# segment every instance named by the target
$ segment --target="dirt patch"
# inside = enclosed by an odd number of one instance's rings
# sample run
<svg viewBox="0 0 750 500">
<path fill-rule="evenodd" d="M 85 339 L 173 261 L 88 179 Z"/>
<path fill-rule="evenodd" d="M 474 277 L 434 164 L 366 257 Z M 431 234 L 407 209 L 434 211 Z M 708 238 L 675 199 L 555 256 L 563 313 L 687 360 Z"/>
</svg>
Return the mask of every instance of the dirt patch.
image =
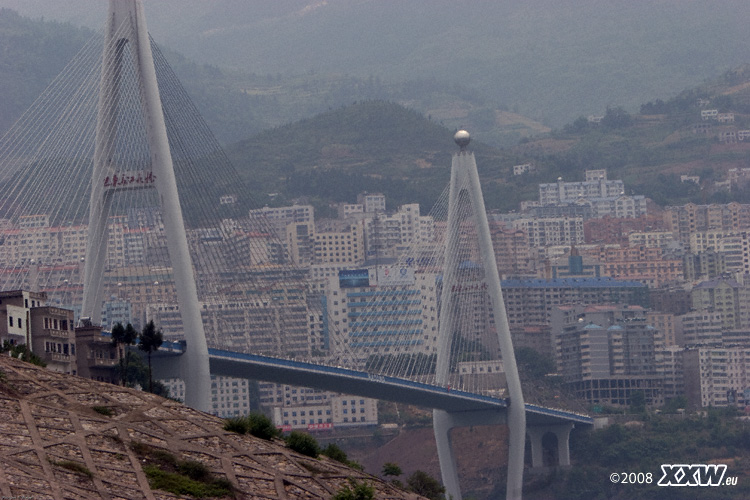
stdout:
<svg viewBox="0 0 750 500">
<path fill-rule="evenodd" d="M 477 426 L 454 429 L 451 434 L 458 467 L 463 496 L 472 496 L 476 498 L 486 498 L 503 480 L 507 463 L 507 426 Z M 367 472 L 377 474 L 382 470 L 383 464 L 390 462 L 397 463 L 404 473 L 399 479 L 403 481 L 416 470 L 422 470 L 436 478 L 441 478 L 434 433 L 431 427 L 424 428 L 403 429 L 400 434 L 381 446 L 372 448 L 362 448 L 349 452 L 349 456 L 364 466 Z"/>
</svg>

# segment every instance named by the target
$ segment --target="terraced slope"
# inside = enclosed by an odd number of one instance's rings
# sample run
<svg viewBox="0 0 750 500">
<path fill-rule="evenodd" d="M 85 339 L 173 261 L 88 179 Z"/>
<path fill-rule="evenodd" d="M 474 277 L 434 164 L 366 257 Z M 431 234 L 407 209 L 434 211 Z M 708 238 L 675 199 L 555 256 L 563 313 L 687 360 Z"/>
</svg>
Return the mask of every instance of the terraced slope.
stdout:
<svg viewBox="0 0 750 500">
<path fill-rule="evenodd" d="M 344 486 L 351 486 L 351 479 L 372 485 L 376 498 L 391 499 L 419 498 L 370 476 L 323 457 L 316 459 L 300 455 L 286 448 L 282 442 L 272 442 L 224 431 L 222 419 L 190 409 L 179 403 L 135 390 L 57 373 L 4 356 L 0 360 L 0 497 L 12 498 L 57 499 L 144 499 L 191 498 L 152 488 L 145 470 L 174 467 L 178 464 L 192 464 L 189 470 L 207 468 L 212 478 L 222 484 L 231 483 L 233 491 L 227 498 L 260 499 L 327 499 Z"/>
</svg>

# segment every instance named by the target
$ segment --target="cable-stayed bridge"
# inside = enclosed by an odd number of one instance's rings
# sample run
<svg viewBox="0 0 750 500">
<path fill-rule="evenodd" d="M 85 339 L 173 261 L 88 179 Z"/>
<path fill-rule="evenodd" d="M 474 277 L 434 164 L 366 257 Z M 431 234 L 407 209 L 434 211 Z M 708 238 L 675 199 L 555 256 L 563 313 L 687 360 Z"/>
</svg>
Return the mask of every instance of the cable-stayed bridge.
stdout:
<svg viewBox="0 0 750 500">
<path fill-rule="evenodd" d="M 412 206 L 395 218 L 365 204 L 339 220 L 316 221 L 306 207 L 264 210 L 252 200 L 246 183 L 233 168 L 148 33 L 140 0 L 112 0 L 104 33 L 93 38 L 3 139 L 0 149 L 0 290 L 29 289 L 46 292 L 51 303 L 74 309 L 95 324 L 121 316 L 139 326 L 153 319 L 170 339 L 183 342 L 184 347 L 160 358 L 160 369 L 186 381 L 186 405 L 210 410 L 210 374 L 228 374 L 415 402 L 434 408 L 433 418 L 443 481 L 449 494 L 460 499 L 460 487 L 448 431 L 455 425 L 504 422 L 510 427 L 507 498 L 521 498 L 525 436 L 530 435 L 534 464 L 541 459 L 541 436 L 547 429 L 558 435 L 560 464 L 567 464 L 567 438 L 574 423 L 590 424 L 588 417 L 524 404 L 475 162 L 466 132 L 455 135 L 460 150 L 453 155 L 450 184 L 428 216 Z"/>
<path fill-rule="evenodd" d="M 508 398 L 499 398 L 418 382 L 396 377 L 384 376 L 338 366 L 332 366 L 268 356 L 209 348 L 209 356 L 212 374 L 232 377 L 243 376 L 251 379 L 271 381 L 292 385 L 308 387 L 406 404 L 443 410 L 448 412 L 467 413 L 486 411 L 493 412 L 480 421 L 485 425 L 493 422 L 506 423 L 506 416 L 503 411 L 509 404 Z M 525 403 L 527 418 L 532 425 L 555 425 L 573 422 L 587 425 L 591 425 L 591 418 L 586 415 Z M 156 359 L 180 356 L 184 353 L 184 344 L 180 342 L 168 342 L 155 355 Z M 168 363 L 163 363 L 155 368 L 160 378 L 173 378 L 178 374 L 170 370 L 175 368 Z"/>
</svg>

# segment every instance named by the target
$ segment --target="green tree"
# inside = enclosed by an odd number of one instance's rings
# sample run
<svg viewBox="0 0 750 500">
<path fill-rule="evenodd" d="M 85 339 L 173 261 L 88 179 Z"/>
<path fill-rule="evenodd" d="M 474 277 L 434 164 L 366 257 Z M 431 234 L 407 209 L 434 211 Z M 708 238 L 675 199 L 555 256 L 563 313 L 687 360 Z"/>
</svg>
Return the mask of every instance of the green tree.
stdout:
<svg viewBox="0 0 750 500">
<path fill-rule="evenodd" d="M 355 461 L 349 460 L 347 455 L 339 446 L 334 443 L 331 443 L 322 449 L 320 453 L 328 457 L 352 468 L 359 470 L 363 470 L 362 465 Z"/>
<path fill-rule="evenodd" d="M 334 443 L 329 443 L 320 453 L 334 460 L 344 464 L 348 464 L 348 456 L 339 446 Z"/>
<path fill-rule="evenodd" d="M 120 370 L 120 377 L 122 385 L 126 386 L 126 375 L 128 371 L 129 356 L 127 356 L 127 347 L 134 344 L 138 337 L 138 333 L 133 326 L 129 323 L 125 326 L 118 322 L 113 327 L 111 332 L 112 338 L 112 344 L 119 350 Z M 120 345 L 124 347 L 124 349 L 120 349 Z"/>
<path fill-rule="evenodd" d="M 612 129 L 616 129 L 629 127 L 632 123 L 632 117 L 621 107 L 612 108 L 608 107 L 604 116 L 601 121 L 602 126 Z"/>
<path fill-rule="evenodd" d="M 383 466 L 381 473 L 384 476 L 399 476 L 403 473 L 402 470 L 398 464 L 390 462 L 386 462 Z"/>
<path fill-rule="evenodd" d="M 7 339 L 0 350 L 3 353 L 9 353 L 10 356 L 42 367 L 46 367 L 46 362 L 39 356 L 32 352 L 30 348 L 25 344 L 11 344 Z"/>
<path fill-rule="evenodd" d="M 375 498 L 375 489 L 365 482 L 358 482 L 353 479 L 350 479 L 351 488 L 345 485 L 332 497 L 332 500 L 371 500 Z"/>
<path fill-rule="evenodd" d="M 417 470 L 407 478 L 406 482 L 409 490 L 431 500 L 442 500 L 444 497 L 445 487 L 440 484 L 441 483 L 425 472 L 420 470 Z"/>
<path fill-rule="evenodd" d="M 124 343 L 125 329 L 122 323 L 118 322 L 111 328 L 111 342 L 112 344 L 118 352 L 120 370 L 119 371 L 119 377 L 122 385 L 126 386 L 125 375 L 126 371 L 124 363 L 125 361 L 125 356 L 120 347 Z"/>
<path fill-rule="evenodd" d="M 126 360 L 125 382 L 126 386 L 133 387 L 139 385 L 143 388 L 147 387 L 148 383 L 148 369 L 142 355 L 136 352 L 126 352 L 127 362 Z"/>
<path fill-rule="evenodd" d="M 632 413 L 644 413 L 646 409 L 646 397 L 644 391 L 632 391 L 630 398 L 630 409 Z"/>
<path fill-rule="evenodd" d="M 532 380 L 538 380 L 543 379 L 546 375 L 555 371 L 555 363 L 551 358 L 540 353 L 535 349 L 528 347 L 522 347 L 516 350 L 515 354 L 519 369 L 525 376 L 521 379 Z"/>
<path fill-rule="evenodd" d="M 320 453 L 320 448 L 314 437 L 306 433 L 294 431 L 287 436 L 286 441 L 288 447 L 294 451 L 310 457 L 317 457 Z"/>
<path fill-rule="evenodd" d="M 238 417 L 227 419 L 224 425 L 224 429 L 231 432 L 235 432 L 239 434 L 244 434 L 248 433 L 256 437 L 267 440 L 271 440 L 280 435 L 280 431 L 275 426 L 270 418 L 261 413 L 252 413 L 242 417 Z"/>
<path fill-rule="evenodd" d="M 139 336 L 140 342 L 138 346 L 140 350 L 147 353 L 148 361 L 149 392 L 153 392 L 152 361 L 152 353 L 158 350 L 158 348 L 163 344 L 163 336 L 161 330 L 156 328 L 153 320 L 148 323 Z"/>
<path fill-rule="evenodd" d="M 666 404 L 664 405 L 663 410 L 666 413 L 677 413 L 678 410 L 687 408 L 688 404 L 687 398 L 684 396 L 678 396 L 668 400 Z"/>
<path fill-rule="evenodd" d="M 272 420 L 267 416 L 261 413 L 252 413 L 246 417 L 248 424 L 248 432 L 252 435 L 267 440 L 271 440 L 280 435 L 280 430 L 274 425 Z"/>
</svg>

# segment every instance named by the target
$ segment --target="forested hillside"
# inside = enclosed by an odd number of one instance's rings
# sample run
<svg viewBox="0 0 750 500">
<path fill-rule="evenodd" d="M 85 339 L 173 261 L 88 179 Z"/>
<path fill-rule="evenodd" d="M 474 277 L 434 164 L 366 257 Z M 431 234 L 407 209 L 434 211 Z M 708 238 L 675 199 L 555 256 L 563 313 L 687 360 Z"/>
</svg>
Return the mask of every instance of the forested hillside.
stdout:
<svg viewBox="0 0 750 500">
<path fill-rule="evenodd" d="M 362 78 L 311 72 L 305 75 L 261 75 L 197 64 L 173 52 L 165 52 L 196 105 L 230 155 L 260 203 L 285 203 L 306 196 L 322 208 L 332 201 L 350 201 L 363 190 L 384 192 L 393 205 L 417 201 L 426 209 L 433 204 L 447 182 L 451 154 L 455 149 L 450 136 L 458 126 L 471 131 L 489 208 L 516 210 L 520 201 L 536 198 L 537 183 L 582 179 L 584 169 L 607 168 L 610 178 L 623 178 L 629 194 L 643 194 L 660 203 L 747 201 L 747 190 L 721 187 L 730 169 L 750 167 L 750 141 L 722 142 L 721 134 L 750 128 L 750 72 L 745 66 L 728 71 L 700 86 L 642 104 L 638 113 L 614 105 L 603 111 L 601 123 L 591 123 L 584 116 L 554 131 L 507 111 L 500 111 L 476 89 L 460 86 L 446 87 L 436 79 L 395 83 L 376 77 Z M 64 24 L 26 19 L 4 8 L 0 13 L 0 83 L 5 91 L 0 104 L 0 130 L 6 130 L 93 33 Z M 732 124 L 701 120 L 701 111 L 707 107 L 732 115 Z M 532 175 L 512 176 L 512 165 L 532 162 L 538 170 Z M 680 183 L 680 174 L 700 177 L 699 183 Z M 423 108 L 439 110 L 438 116 L 418 111 Z M 709 127 L 699 134 L 697 126 Z"/>
<path fill-rule="evenodd" d="M 428 9 L 423 3 L 398 0 L 160 0 L 144 2 L 150 30 L 159 43 L 181 52 L 193 61 L 260 75 L 301 76 L 313 73 L 326 76 L 347 75 L 358 79 L 379 78 L 387 85 L 433 79 L 449 94 L 454 84 L 472 91 L 484 100 L 471 112 L 505 108 L 558 128 L 581 114 L 602 114 L 607 106 L 621 106 L 634 113 L 641 103 L 657 98 L 664 99 L 748 61 L 750 3 L 744 0 L 709 2 L 702 0 L 583 0 L 569 3 L 556 0 L 430 0 Z M 94 29 L 100 28 L 107 3 L 101 0 L 0 0 L 0 6 L 13 6 L 32 16 L 84 22 Z M 448 108 L 427 102 L 428 106 L 412 106 L 426 114 L 451 116 Z"/>
<path fill-rule="evenodd" d="M 567 181 L 582 180 L 585 169 L 607 169 L 610 178 L 622 178 L 628 194 L 644 194 L 661 205 L 691 202 L 703 203 L 750 200 L 747 189 L 723 184 L 731 168 L 750 168 L 750 141 L 722 142 L 721 133 L 750 129 L 750 69 L 743 67 L 732 71 L 701 87 L 686 91 L 666 101 L 656 100 L 643 104 L 640 113 L 631 114 L 618 107 L 608 109 L 597 124 L 583 117 L 541 138 L 523 140 L 513 148 L 495 149 L 474 140 L 471 147 L 476 153 L 488 207 L 507 211 L 517 209 L 519 201 L 535 199 L 539 182 L 553 182 L 560 177 Z M 228 150 L 236 165 L 262 199 L 268 193 L 281 193 L 275 203 L 285 203 L 296 197 L 307 196 L 324 204 L 328 201 L 353 201 L 356 193 L 364 190 L 384 192 L 394 204 L 416 201 L 429 208 L 447 183 L 451 154 L 456 148 L 451 139 L 452 131 L 396 104 L 380 101 L 364 101 L 258 135 L 233 145 Z M 701 112 L 708 107 L 732 116 L 733 123 L 720 123 L 702 118 Z M 512 166 L 531 162 L 537 169 L 535 173 L 513 176 Z M 681 175 L 698 176 L 699 182 L 681 182 Z"/>
<path fill-rule="evenodd" d="M 0 136 L 11 126 L 73 57 L 91 35 L 89 31 L 64 24 L 34 21 L 22 17 L 9 9 L 0 9 L 0 86 L 2 93 L 0 100 Z"/>
<path fill-rule="evenodd" d="M 242 140 L 268 129 L 291 123 L 360 100 L 382 99 L 401 103 L 413 109 L 432 110 L 434 120 L 450 126 L 470 127 L 478 135 L 497 144 L 512 145 L 522 138 L 548 132 L 549 128 L 522 116 L 498 108 L 494 102 L 466 86 L 448 85 L 432 78 L 390 82 L 374 76 L 357 77 L 349 75 L 308 72 L 301 74 L 263 74 L 250 70 L 221 68 L 212 64 L 198 64 L 157 41 L 159 46 L 215 135 L 224 144 Z M 43 91 L 95 32 L 41 19 L 29 20 L 8 9 L 0 9 L 0 83 L 3 89 L 3 97 L 0 101 L 0 134 L 5 132 Z"/>
</svg>

